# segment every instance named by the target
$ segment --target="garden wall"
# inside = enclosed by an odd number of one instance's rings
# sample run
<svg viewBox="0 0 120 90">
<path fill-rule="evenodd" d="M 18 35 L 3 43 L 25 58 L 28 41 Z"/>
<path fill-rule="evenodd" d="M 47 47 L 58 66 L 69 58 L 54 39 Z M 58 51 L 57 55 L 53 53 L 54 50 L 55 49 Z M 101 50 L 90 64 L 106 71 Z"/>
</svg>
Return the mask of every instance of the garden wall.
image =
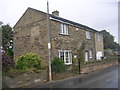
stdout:
<svg viewBox="0 0 120 90">
<path fill-rule="evenodd" d="M 104 62 L 96 64 L 86 66 L 82 66 L 81 69 L 81 73 L 87 73 L 92 72 L 97 70 L 102 69 L 108 68 L 115 65 L 118 65 L 118 61 L 113 61 L 111 62 L 104 63 L 106 62 Z"/>
</svg>

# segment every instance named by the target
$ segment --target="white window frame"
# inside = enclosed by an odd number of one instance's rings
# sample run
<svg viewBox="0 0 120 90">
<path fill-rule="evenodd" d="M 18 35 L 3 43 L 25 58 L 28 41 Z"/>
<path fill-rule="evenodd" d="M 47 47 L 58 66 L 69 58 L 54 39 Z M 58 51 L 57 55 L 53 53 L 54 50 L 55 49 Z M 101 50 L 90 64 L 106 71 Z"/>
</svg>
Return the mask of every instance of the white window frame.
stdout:
<svg viewBox="0 0 120 90">
<path fill-rule="evenodd" d="M 97 34 L 96 37 L 97 41 L 100 41 L 100 34 Z"/>
<path fill-rule="evenodd" d="M 92 50 L 90 48 L 89 53 L 89 58 L 92 58 Z"/>
<path fill-rule="evenodd" d="M 101 58 L 103 55 L 102 56 L 102 51 L 97 51 L 96 54 L 96 58 L 97 60 L 101 60 Z"/>
<path fill-rule="evenodd" d="M 86 39 L 91 39 L 90 31 L 86 31 Z"/>
<path fill-rule="evenodd" d="M 59 54 L 64 53 L 64 61 L 63 59 L 64 63 L 64 64 L 68 65 L 72 64 L 72 51 L 70 50 L 58 50 L 59 55 L 59 59 L 61 55 Z M 67 60 L 66 53 L 68 53 L 68 62 L 65 60 Z"/>
<path fill-rule="evenodd" d="M 60 34 L 67 35 L 68 35 L 68 25 L 63 23 L 61 23 L 60 26 Z"/>
</svg>

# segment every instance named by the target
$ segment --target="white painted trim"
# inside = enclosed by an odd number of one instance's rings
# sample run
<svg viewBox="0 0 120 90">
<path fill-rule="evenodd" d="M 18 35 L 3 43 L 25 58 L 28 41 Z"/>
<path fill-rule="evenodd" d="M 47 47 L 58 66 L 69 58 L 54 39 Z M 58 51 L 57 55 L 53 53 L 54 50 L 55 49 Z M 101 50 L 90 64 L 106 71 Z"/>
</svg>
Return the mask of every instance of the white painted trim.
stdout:
<svg viewBox="0 0 120 90">
<path fill-rule="evenodd" d="M 91 39 L 91 32 L 90 31 L 86 31 L 86 39 Z"/>
<path fill-rule="evenodd" d="M 101 60 L 102 55 L 103 57 L 102 53 L 103 55 L 102 51 L 97 51 L 96 54 L 96 58 L 97 60 Z"/>
<path fill-rule="evenodd" d="M 63 23 L 60 23 L 60 34 L 67 35 L 68 35 L 68 25 Z M 64 32 L 63 33 L 63 31 L 64 31 Z"/>
<path fill-rule="evenodd" d="M 74 26 L 76 26 L 70 23 L 65 22 L 61 20 L 60 20 L 50 17 L 50 20 L 54 20 L 60 22 L 61 23 L 68 24 Z"/>
<path fill-rule="evenodd" d="M 92 50 L 90 48 L 89 53 L 89 58 L 92 58 Z"/>
<path fill-rule="evenodd" d="M 60 59 L 60 52 L 63 52 L 64 54 L 64 64 L 68 65 L 72 64 L 72 50 L 58 50 L 59 56 Z M 64 53 L 68 52 L 68 63 L 66 63 L 66 54 Z"/>
<path fill-rule="evenodd" d="M 62 23 L 70 25 L 80 29 L 84 29 L 84 28 L 70 23 L 62 21 L 63 20 L 60 20 L 50 17 L 50 20 L 54 20 L 59 22 Z M 85 30 L 88 31 L 90 30 Z"/>
</svg>

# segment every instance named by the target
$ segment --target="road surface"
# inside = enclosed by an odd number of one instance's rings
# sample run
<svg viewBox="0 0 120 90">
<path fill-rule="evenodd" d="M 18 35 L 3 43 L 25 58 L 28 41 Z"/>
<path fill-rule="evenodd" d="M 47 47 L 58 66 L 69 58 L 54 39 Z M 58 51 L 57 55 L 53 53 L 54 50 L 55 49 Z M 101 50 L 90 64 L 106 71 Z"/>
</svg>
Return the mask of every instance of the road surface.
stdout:
<svg viewBox="0 0 120 90">
<path fill-rule="evenodd" d="M 34 86 L 34 88 L 117 88 L 119 87 L 118 84 L 119 86 L 118 82 L 118 78 L 120 79 L 118 76 L 119 75 L 118 72 L 120 72 L 120 69 L 119 70 L 118 66 L 114 66 L 115 67 L 111 67 L 103 70 L 100 70 L 96 72 L 89 73 L 89 74 L 77 77 L 68 79 L 55 82 L 51 82 L 46 84 Z M 120 64 L 119 66 L 120 68 Z"/>
</svg>

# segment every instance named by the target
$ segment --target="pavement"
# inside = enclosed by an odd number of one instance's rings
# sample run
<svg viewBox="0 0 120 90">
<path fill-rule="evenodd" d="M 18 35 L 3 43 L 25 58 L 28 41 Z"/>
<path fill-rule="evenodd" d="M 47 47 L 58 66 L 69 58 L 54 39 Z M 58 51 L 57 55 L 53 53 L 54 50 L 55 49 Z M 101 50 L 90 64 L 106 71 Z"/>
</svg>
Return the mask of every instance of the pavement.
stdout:
<svg viewBox="0 0 120 90">
<path fill-rule="evenodd" d="M 118 80 L 119 79 L 120 81 L 120 78 L 117 76 L 120 74 L 118 74 L 120 71 L 120 64 L 119 66 L 115 65 L 117 66 L 114 66 L 104 69 L 89 73 L 89 74 L 82 75 L 75 77 L 70 78 L 58 81 L 54 81 L 43 84 L 38 85 L 34 85 L 27 88 L 118 88 L 120 84 L 117 83 L 119 83 Z"/>
</svg>

